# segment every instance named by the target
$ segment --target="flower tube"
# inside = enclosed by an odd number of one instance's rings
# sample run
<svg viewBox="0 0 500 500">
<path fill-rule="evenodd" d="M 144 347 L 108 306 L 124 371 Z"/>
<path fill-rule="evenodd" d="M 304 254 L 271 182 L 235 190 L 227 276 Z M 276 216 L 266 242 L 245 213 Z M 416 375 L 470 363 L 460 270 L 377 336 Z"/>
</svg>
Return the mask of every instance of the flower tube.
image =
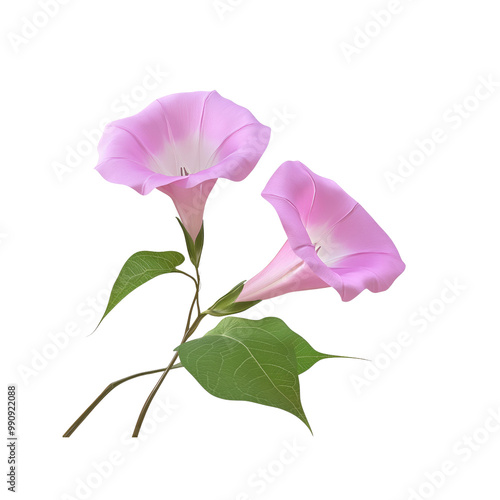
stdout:
<svg viewBox="0 0 500 500">
<path fill-rule="evenodd" d="M 237 300 L 242 301 L 263 300 L 295 291 L 332 287 L 339 293 L 343 301 L 350 301 L 365 289 L 378 293 L 388 289 L 405 268 L 396 247 L 389 237 L 365 210 L 333 181 L 317 175 L 300 162 L 286 162 L 278 168 L 265 187 L 262 196 L 271 203 L 277 212 L 288 238 L 281 250 L 266 268 L 247 282 Z"/>
<path fill-rule="evenodd" d="M 188 232 L 194 241 L 201 227 L 206 200 L 218 178 L 226 178 L 235 181 L 240 181 L 246 178 L 258 162 L 269 143 L 270 129 L 262 124 L 246 109 L 212 91 L 174 94 L 158 99 L 136 115 L 114 121 L 107 125 L 98 147 L 99 155 L 98 172 L 108 181 L 129 186 L 144 196 L 156 188 L 171 197 Z"/>
</svg>

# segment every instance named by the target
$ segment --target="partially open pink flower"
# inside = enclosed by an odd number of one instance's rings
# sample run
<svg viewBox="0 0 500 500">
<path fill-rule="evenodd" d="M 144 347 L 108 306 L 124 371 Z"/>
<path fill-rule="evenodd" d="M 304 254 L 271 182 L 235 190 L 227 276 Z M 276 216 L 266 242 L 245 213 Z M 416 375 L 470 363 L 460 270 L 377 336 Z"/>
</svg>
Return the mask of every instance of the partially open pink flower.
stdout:
<svg viewBox="0 0 500 500">
<path fill-rule="evenodd" d="M 251 172 L 267 147 L 270 137 L 270 129 L 258 122 L 248 110 L 220 96 L 216 91 L 173 94 L 157 100 L 136 115 L 117 120 L 107 125 L 98 147 L 100 158 L 96 168 L 106 180 L 129 186 L 144 195 L 157 188 L 171 197 L 188 232 L 195 239 L 201 227 L 206 200 L 218 178 L 222 177 L 235 181 L 241 181 Z"/>
<path fill-rule="evenodd" d="M 403 271 L 405 267 L 393 242 L 364 209 L 334 182 L 315 174 L 300 162 L 285 162 L 272 176 L 261 195 L 275 207 L 289 239 L 277 255 L 265 269 L 247 282 L 238 298 L 238 302 L 266 299 L 294 291 L 314 289 L 332 286 L 338 291 L 343 301 L 350 301 L 366 288 L 373 292 L 386 291 Z"/>
</svg>

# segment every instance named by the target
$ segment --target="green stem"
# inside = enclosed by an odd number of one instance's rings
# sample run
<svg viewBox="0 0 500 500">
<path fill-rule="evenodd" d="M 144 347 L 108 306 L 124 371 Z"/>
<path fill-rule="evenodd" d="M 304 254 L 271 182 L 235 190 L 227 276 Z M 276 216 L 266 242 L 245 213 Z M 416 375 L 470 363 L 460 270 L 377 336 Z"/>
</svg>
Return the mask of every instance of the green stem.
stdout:
<svg viewBox="0 0 500 500">
<path fill-rule="evenodd" d="M 132 375 L 111 383 L 105 389 L 98 397 L 82 414 L 70 427 L 62 437 L 70 437 L 72 434 L 83 422 L 104 398 L 115 388 L 125 382 L 141 376 L 168 371 L 171 369 L 179 368 L 181 364 L 176 365 L 172 364 L 165 368 L 144 372 Z M 192 303 L 189 311 L 188 320 L 185 332 L 188 332 L 193 310 L 196 303 L 199 309 L 199 282 L 191 275 L 183 271 L 177 270 L 177 273 L 185 275 L 195 282 L 196 290 L 195 297 Z"/>
<path fill-rule="evenodd" d="M 138 437 L 142 424 L 153 399 L 169 372 L 173 367 L 179 355 L 177 351 L 148 397 L 142 409 L 133 432 L 132 437 Z M 205 314 L 200 314 L 186 331 L 182 340 L 181 344 L 187 341 L 194 332 L 205 316 Z M 197 300 L 197 295 L 193 303 L 194 304 Z"/>
<path fill-rule="evenodd" d="M 178 269 L 174 271 L 173 272 L 184 275 L 188 277 L 194 282 L 197 289 L 198 289 L 199 285 L 199 281 L 194 277 L 188 273 Z M 198 280 L 199 280 L 199 274 L 198 276 Z"/>
<path fill-rule="evenodd" d="M 161 369 L 153 370 L 132 375 L 111 383 L 105 389 L 98 397 L 82 414 L 70 427 L 62 437 L 70 437 L 73 433 L 83 422 L 104 398 L 115 388 L 125 382 L 141 376 L 163 372 L 162 376 L 149 396 L 141 412 L 134 431 L 133 437 L 137 437 L 148 409 L 155 395 L 169 371 L 182 366 L 180 363 L 174 364 L 178 357 L 178 353 L 176 353 L 167 367 Z M 197 266 L 195 266 L 196 274 L 196 278 L 186 272 L 179 270 L 173 271 L 177 273 L 185 275 L 193 281 L 196 287 L 196 292 L 189 311 L 184 336 L 181 343 L 184 343 L 194 332 L 205 315 L 201 313 L 199 300 L 200 282 L 200 274 Z M 198 316 L 191 326 L 192 314 L 196 304 Z"/>
<path fill-rule="evenodd" d="M 99 396 L 82 414 L 69 428 L 63 435 L 64 438 L 70 437 L 73 433 L 83 422 L 90 414 L 95 408 L 113 389 L 125 382 L 141 376 L 153 374 L 165 371 L 165 368 L 143 372 L 129 376 L 114 382 L 108 385 L 105 389 Z M 170 368 L 173 369 L 178 368 L 182 365 L 175 365 Z"/>
<path fill-rule="evenodd" d="M 186 324 L 185 331 L 186 332 L 189 328 L 190 327 L 193 310 L 196 302 L 196 297 L 192 302 L 191 306 L 190 307 Z"/>
<path fill-rule="evenodd" d="M 201 313 L 199 298 L 199 294 L 201 285 L 201 281 L 198 267 L 195 267 L 196 273 L 197 288 L 196 301 L 198 316 L 202 314 Z"/>
</svg>

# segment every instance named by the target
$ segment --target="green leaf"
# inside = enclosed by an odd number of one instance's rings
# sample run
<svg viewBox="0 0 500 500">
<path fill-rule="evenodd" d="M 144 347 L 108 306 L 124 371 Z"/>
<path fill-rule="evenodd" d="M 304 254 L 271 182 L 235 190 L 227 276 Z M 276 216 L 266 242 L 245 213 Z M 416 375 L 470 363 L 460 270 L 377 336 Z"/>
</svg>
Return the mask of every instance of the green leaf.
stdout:
<svg viewBox="0 0 500 500">
<path fill-rule="evenodd" d="M 182 344 L 176 349 L 179 353 L 182 364 L 209 393 L 220 398 L 230 400 L 244 400 L 282 409 L 296 416 L 310 428 L 301 403 L 297 360 L 292 340 L 283 331 L 289 328 L 280 320 L 271 318 L 255 321 L 238 318 L 225 318 L 216 327 L 201 338 Z"/>
<path fill-rule="evenodd" d="M 206 313 L 217 317 L 226 316 L 242 312 L 252 307 L 260 302 L 259 300 L 255 301 L 239 302 L 235 302 L 243 289 L 245 281 L 244 280 L 232 289 L 225 295 L 215 302 L 206 312 Z"/>
<path fill-rule="evenodd" d="M 359 358 L 325 354 L 317 351 L 303 338 L 299 335 L 291 330 L 283 321 L 277 318 L 264 318 L 268 323 L 268 327 L 273 328 L 272 323 L 274 323 L 276 330 L 280 331 L 281 338 L 285 339 L 290 342 L 294 349 L 296 355 L 298 371 L 299 375 L 306 371 L 319 361 L 325 359 L 339 358 L 344 359 L 363 359 Z"/>
<path fill-rule="evenodd" d="M 178 272 L 176 267 L 183 263 L 185 259 L 183 255 L 178 252 L 172 251 L 161 252 L 141 251 L 131 256 L 126 262 L 120 272 L 112 288 L 108 304 L 103 316 L 98 324 L 100 324 L 110 311 L 126 296 L 141 285 L 155 277 L 164 274 Z"/>
<path fill-rule="evenodd" d="M 199 268 L 199 265 L 203 248 L 204 244 L 204 224 L 203 221 L 199 232 L 197 236 L 195 241 L 194 254 L 197 264 L 194 265 Z"/>
<path fill-rule="evenodd" d="M 195 242 L 179 218 L 177 218 L 183 232 L 185 239 L 189 257 L 193 265 L 198 268 L 200 263 L 204 242 L 204 226 L 203 222 Z"/>
</svg>

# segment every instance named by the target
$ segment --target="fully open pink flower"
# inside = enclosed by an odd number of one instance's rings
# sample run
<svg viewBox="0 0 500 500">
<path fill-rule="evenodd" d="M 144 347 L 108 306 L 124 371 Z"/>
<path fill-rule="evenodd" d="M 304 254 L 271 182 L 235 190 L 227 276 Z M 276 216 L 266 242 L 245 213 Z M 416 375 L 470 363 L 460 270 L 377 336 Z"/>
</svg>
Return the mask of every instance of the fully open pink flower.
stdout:
<svg viewBox="0 0 500 500">
<path fill-rule="evenodd" d="M 173 94 L 157 100 L 136 115 L 115 121 L 107 125 L 98 147 L 100 158 L 96 168 L 106 180 L 129 186 L 144 195 L 157 188 L 171 197 L 188 232 L 195 239 L 201 227 L 206 200 L 218 178 L 222 177 L 235 181 L 241 181 L 251 172 L 267 147 L 270 137 L 270 129 L 258 122 L 248 110 L 220 96 L 216 91 Z"/>
<path fill-rule="evenodd" d="M 294 291 L 314 289 L 332 286 L 337 290 L 344 301 L 352 300 L 365 288 L 373 292 L 386 291 L 403 271 L 405 267 L 393 242 L 365 210 L 333 181 L 315 174 L 300 162 L 285 162 L 272 176 L 261 195 L 275 207 L 289 239 L 277 255 L 265 269 L 247 282 L 238 298 L 238 302 L 266 299 Z"/>
</svg>

